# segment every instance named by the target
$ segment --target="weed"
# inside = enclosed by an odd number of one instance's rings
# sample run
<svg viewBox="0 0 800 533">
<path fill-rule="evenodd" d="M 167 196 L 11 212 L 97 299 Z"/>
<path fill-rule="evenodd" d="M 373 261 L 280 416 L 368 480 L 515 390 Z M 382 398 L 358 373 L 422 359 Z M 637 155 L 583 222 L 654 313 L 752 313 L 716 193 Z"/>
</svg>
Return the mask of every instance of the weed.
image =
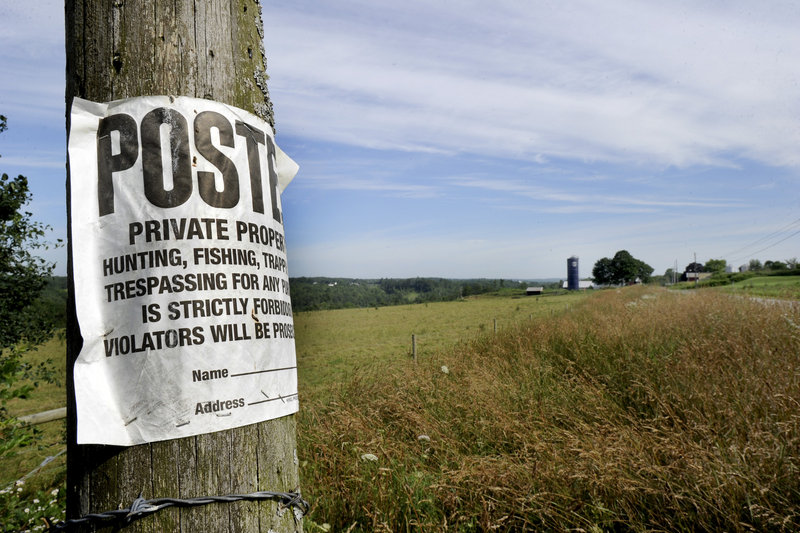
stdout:
<svg viewBox="0 0 800 533">
<path fill-rule="evenodd" d="M 48 491 L 38 490 L 29 490 L 21 480 L 10 486 L 0 490 L 0 514 L 3 518 L 4 531 L 15 532 L 44 531 L 48 529 L 49 525 L 64 519 L 64 510 L 65 506 L 64 491 L 57 488 Z"/>
</svg>

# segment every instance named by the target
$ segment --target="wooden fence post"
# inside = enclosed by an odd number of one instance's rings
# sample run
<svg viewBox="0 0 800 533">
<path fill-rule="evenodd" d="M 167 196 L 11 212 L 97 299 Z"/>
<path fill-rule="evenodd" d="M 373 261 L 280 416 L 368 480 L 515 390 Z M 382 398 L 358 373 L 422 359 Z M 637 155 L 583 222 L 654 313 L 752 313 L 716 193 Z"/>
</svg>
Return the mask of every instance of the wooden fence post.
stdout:
<svg viewBox="0 0 800 533">
<path fill-rule="evenodd" d="M 67 121 L 74 96 L 100 102 L 145 95 L 179 95 L 211 99 L 250 111 L 273 125 L 272 110 L 266 85 L 266 62 L 262 45 L 263 31 L 259 0 L 65 0 Z M 81 266 L 73 264 L 71 248 L 68 254 L 69 291 L 67 361 L 68 417 L 67 518 L 129 506 L 141 492 L 145 498 L 210 496 L 261 491 L 288 492 L 299 488 L 294 415 L 230 430 L 130 447 L 76 445 L 76 414 L 72 368 L 82 344 L 75 314 L 73 272 Z M 164 532 L 268 532 L 302 531 L 302 521 L 274 501 L 215 504 L 192 508 L 164 510 L 116 530 Z M 71 186 L 67 175 L 67 195 Z"/>
<path fill-rule="evenodd" d="M 416 364 L 417 361 L 417 355 L 416 338 L 415 334 L 412 334 L 412 353 L 413 359 Z"/>
</svg>

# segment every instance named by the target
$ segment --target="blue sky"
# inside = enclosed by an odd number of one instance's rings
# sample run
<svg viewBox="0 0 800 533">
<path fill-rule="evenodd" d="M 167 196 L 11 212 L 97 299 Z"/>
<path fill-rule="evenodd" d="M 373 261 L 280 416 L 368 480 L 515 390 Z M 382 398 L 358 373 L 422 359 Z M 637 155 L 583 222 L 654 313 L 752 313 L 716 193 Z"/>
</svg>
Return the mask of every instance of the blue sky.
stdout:
<svg viewBox="0 0 800 533">
<path fill-rule="evenodd" d="M 677 262 L 680 270 L 693 260 L 725 259 L 736 267 L 753 258 L 783 260 L 800 256 L 800 6 L 795 2 L 495 1 L 293 1 L 263 2 L 270 89 L 275 108 L 279 146 L 300 164 L 300 172 L 282 196 L 291 276 L 565 278 L 567 256 L 580 256 L 582 276 L 590 276 L 593 263 L 624 248 L 662 273 Z M 0 171 L 29 177 L 34 196 L 34 217 L 53 226 L 53 237 L 65 237 L 64 163 L 65 159 L 63 1 L 24 3 L 0 1 L 0 112 L 9 118 L 9 130 L 0 136 Z M 64 249 L 49 255 L 65 273 Z"/>
</svg>

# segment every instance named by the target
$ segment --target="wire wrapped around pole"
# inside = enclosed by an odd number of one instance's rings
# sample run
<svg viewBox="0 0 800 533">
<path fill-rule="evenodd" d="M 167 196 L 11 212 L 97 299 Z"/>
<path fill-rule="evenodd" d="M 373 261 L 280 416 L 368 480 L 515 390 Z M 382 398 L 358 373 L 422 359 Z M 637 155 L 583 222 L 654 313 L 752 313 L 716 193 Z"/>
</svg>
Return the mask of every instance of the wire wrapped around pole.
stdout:
<svg viewBox="0 0 800 533">
<path fill-rule="evenodd" d="M 76 519 L 71 519 L 50 525 L 50 531 L 69 531 L 72 526 L 90 523 L 97 524 L 103 524 L 120 521 L 129 523 L 169 507 L 192 507 L 216 503 L 229 503 L 239 501 L 278 500 L 282 507 L 296 509 L 303 515 L 307 514 L 310 509 L 310 504 L 304 500 L 299 492 L 282 492 L 261 491 L 247 494 L 234 494 L 222 496 L 211 496 L 188 498 L 158 498 L 146 500 L 140 494 L 127 509 L 112 510 L 100 513 L 92 513 Z"/>
</svg>

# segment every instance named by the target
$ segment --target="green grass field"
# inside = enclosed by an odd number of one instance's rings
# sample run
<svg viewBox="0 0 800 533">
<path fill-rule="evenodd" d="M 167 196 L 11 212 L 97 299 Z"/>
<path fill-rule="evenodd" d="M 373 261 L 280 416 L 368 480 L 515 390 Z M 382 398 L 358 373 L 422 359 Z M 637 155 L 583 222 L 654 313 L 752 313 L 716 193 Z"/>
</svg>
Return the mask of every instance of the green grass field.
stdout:
<svg viewBox="0 0 800 533">
<path fill-rule="evenodd" d="M 712 277 L 704 280 L 697 284 L 690 282 L 683 282 L 672 285 L 671 289 L 678 289 L 713 288 L 719 291 L 748 297 L 769 298 L 789 300 L 800 300 L 800 276 L 794 275 L 758 275 L 752 272 L 745 272 Z"/>
<path fill-rule="evenodd" d="M 12 399 L 6 405 L 11 416 L 22 416 L 59 408 L 65 406 L 64 374 L 65 376 L 65 340 L 57 336 L 28 354 L 28 360 L 35 365 L 48 360 L 52 362 L 54 370 L 60 378 L 56 383 L 40 382 L 28 399 Z M 36 430 L 40 437 L 34 445 L 18 449 L 14 456 L 0 459 L 0 488 L 20 478 L 35 468 L 47 457 L 56 455 L 65 448 L 65 428 L 64 421 L 60 420 L 36 426 Z M 49 485 L 56 481 L 62 480 L 66 456 L 62 456 L 47 466 L 39 477 L 42 485 Z"/>
<path fill-rule="evenodd" d="M 800 308 L 787 305 L 766 305 L 748 298 L 733 298 L 718 290 L 670 291 L 642 286 L 623 289 L 542 297 L 482 296 L 456 302 L 299 313 L 295 317 L 301 410 L 298 417 L 298 446 L 303 494 L 312 504 L 305 531 L 519 531 L 523 530 L 646 531 L 800 531 Z M 63 427 L 58 423 L 47 425 L 41 443 L 0 464 L 2 481 L 13 481 L 63 446 Z M 63 390 L 46 385 L 31 398 L 11 405 L 18 415 L 63 405 Z M 54 339 L 34 356 L 63 363 L 63 344 Z M 63 481 L 63 464 L 56 463 L 42 476 L 41 487 Z M 411 334 L 417 335 L 418 362 L 411 361 Z M 791 294 L 791 279 L 768 278 L 785 284 L 779 294 Z M 760 281 L 741 293 L 752 296 Z"/>
<path fill-rule="evenodd" d="M 721 290 L 735 294 L 758 297 L 800 300 L 800 276 L 762 276 L 750 278 L 734 284 L 722 287 Z"/>
<path fill-rule="evenodd" d="M 479 296 L 456 302 L 421 304 L 376 308 L 321 311 L 298 313 L 294 317 L 297 334 L 296 344 L 301 398 L 322 395 L 344 383 L 356 372 L 377 363 L 407 363 L 411 355 L 411 334 L 416 336 L 418 357 L 422 357 L 453 344 L 493 330 L 495 318 L 500 330 L 518 322 L 559 312 L 583 298 L 585 294 L 531 297 L 507 294 L 503 296 Z M 64 448 L 64 421 L 54 421 L 36 427 L 41 436 L 35 445 L 18 449 L 13 457 L 0 459 L 0 488 L 18 479 L 38 466 L 46 457 L 55 455 Z M 58 384 L 40 383 L 29 398 L 11 400 L 7 406 L 12 416 L 22 416 L 65 406 L 64 382 L 62 378 Z M 58 375 L 63 376 L 65 371 L 65 341 L 56 337 L 29 354 L 29 360 L 33 365 L 51 359 Z M 64 455 L 45 467 L 39 484 L 48 485 L 63 479 Z"/>
<path fill-rule="evenodd" d="M 443 302 L 374 308 L 348 309 L 297 313 L 294 317 L 301 397 L 306 394 L 315 394 L 317 389 L 335 387 L 357 371 L 378 362 L 382 364 L 407 361 L 411 358 L 412 334 L 416 337 L 417 353 L 420 358 L 462 341 L 473 339 L 479 335 L 493 332 L 496 319 L 498 331 L 527 320 L 543 318 L 562 311 L 586 297 L 587 293 L 572 293 L 558 296 L 480 296 L 454 302 Z"/>
<path fill-rule="evenodd" d="M 303 492 L 315 504 L 306 526 L 308 531 L 501 531 L 544 530 L 567 531 L 798 531 L 800 522 L 800 310 L 793 306 L 768 305 L 707 290 L 686 292 L 634 287 L 592 294 L 566 312 L 517 323 L 495 335 L 482 335 L 423 357 L 416 365 L 378 362 L 353 373 L 329 398 L 307 393 L 299 418 L 298 434 Z"/>
</svg>

